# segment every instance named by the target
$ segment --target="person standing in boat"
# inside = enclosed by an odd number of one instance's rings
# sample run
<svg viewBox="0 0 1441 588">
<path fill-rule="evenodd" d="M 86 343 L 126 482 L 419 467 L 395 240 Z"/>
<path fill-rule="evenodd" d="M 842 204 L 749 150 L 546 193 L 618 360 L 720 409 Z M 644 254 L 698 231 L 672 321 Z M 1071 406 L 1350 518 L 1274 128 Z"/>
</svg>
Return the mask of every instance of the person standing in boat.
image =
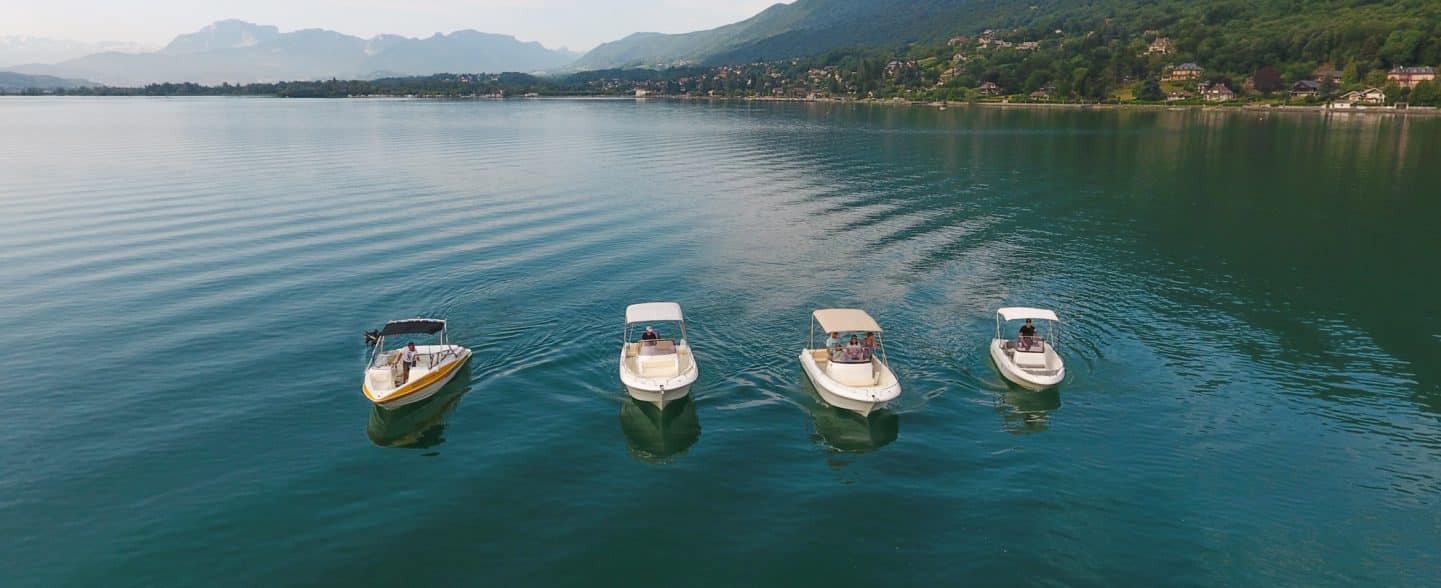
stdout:
<svg viewBox="0 0 1441 588">
<path fill-rule="evenodd" d="M 826 340 L 825 344 L 827 348 L 833 351 L 839 350 L 841 343 L 838 332 L 830 332 Z"/>
<path fill-rule="evenodd" d="M 873 353 L 877 349 L 879 345 L 874 333 L 872 332 L 868 332 L 862 342 L 863 347 L 866 349 L 868 353 Z"/>
<path fill-rule="evenodd" d="M 640 338 L 647 345 L 654 345 L 655 341 L 659 339 L 658 335 L 651 326 L 647 326 Z"/>
<path fill-rule="evenodd" d="M 403 372 L 402 378 L 405 384 L 409 382 L 410 369 L 416 365 L 418 358 L 418 352 L 414 343 L 410 341 L 402 352 L 401 357 Z"/>
<path fill-rule="evenodd" d="M 1019 330 L 1019 340 L 1022 349 L 1030 349 L 1033 345 L 1036 334 L 1036 329 L 1032 322 L 1032 319 L 1025 319 L 1025 323 Z"/>
</svg>

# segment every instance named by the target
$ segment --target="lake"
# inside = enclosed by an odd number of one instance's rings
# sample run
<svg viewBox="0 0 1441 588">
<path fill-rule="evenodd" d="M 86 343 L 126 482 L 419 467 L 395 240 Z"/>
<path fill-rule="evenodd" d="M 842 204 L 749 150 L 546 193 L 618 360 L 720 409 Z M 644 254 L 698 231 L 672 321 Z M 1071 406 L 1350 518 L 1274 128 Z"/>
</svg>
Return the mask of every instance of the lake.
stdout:
<svg viewBox="0 0 1441 588">
<path fill-rule="evenodd" d="M 1421 585 L 1441 573 L 1441 230 L 1441 118 L 1240 112 L 1027 110 L 604 100 L 487 101 L 0 98 L 0 324 L 7 326 L 0 410 L 0 585 L 827 585 Z M 865 422 L 820 404 L 797 363 L 814 307 L 861 306 L 879 319 L 904 394 L 890 409 Z M 476 352 L 467 372 L 432 400 L 399 412 L 376 412 L 360 392 L 365 330 L 414 315 L 449 318 L 452 338 Z M 615 368 L 625 305 L 653 299 L 683 303 L 701 374 L 691 399 L 662 413 L 628 401 Z M 1006 385 L 986 355 L 997 306 L 1053 307 L 1065 322 L 1060 348 L 1070 374 L 1060 388 L 1039 394 Z"/>
</svg>

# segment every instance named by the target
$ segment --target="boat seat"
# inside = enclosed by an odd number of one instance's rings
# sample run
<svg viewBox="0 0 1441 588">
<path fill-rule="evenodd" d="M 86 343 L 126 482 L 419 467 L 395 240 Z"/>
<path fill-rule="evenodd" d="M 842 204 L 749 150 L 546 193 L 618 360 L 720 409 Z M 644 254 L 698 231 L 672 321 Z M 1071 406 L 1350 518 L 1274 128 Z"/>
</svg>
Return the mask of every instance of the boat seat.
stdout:
<svg viewBox="0 0 1441 588">
<path fill-rule="evenodd" d="M 639 372 L 645 377 L 674 377 L 679 375 L 679 369 L 677 357 L 673 355 L 650 358 L 643 358 L 638 362 Z"/>
<path fill-rule="evenodd" d="M 815 362 L 819 365 L 826 364 L 829 360 L 829 351 L 824 349 L 812 350 L 812 355 Z"/>
<path fill-rule="evenodd" d="M 625 357 L 629 358 L 636 357 L 638 353 L 638 343 L 625 343 Z"/>
<path fill-rule="evenodd" d="M 1040 353 L 1022 352 L 1018 351 L 1013 354 L 1013 361 L 1019 367 L 1027 369 L 1044 369 L 1046 366 L 1046 357 L 1044 353 Z"/>
<path fill-rule="evenodd" d="M 849 386 L 864 387 L 876 385 L 877 376 L 872 363 L 831 363 L 826 369 L 826 374 L 832 379 L 839 383 Z"/>
</svg>

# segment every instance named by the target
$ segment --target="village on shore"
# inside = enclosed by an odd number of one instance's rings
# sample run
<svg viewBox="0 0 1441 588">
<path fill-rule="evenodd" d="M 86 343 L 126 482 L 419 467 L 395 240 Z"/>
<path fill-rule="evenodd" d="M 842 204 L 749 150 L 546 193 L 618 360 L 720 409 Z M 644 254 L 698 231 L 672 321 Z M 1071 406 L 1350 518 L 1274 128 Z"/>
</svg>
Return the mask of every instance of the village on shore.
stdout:
<svg viewBox="0 0 1441 588">
<path fill-rule="evenodd" d="M 874 50 L 839 50 L 812 57 L 731 65 L 699 65 L 682 61 L 621 69 L 582 71 L 559 75 L 503 74 L 441 74 L 419 77 L 207 85 L 189 83 L 152 85 L 136 88 L 93 87 L 34 93 L 82 95 L 256 95 L 335 98 L 354 97 L 517 98 L 596 96 L 652 98 L 848 102 L 949 105 L 954 104 L 1078 107 L 1236 107 L 1365 112 L 1439 112 L 1441 89 L 1434 66 L 1410 64 L 1389 53 L 1363 51 L 1340 66 L 1332 61 L 1288 61 L 1274 67 L 1245 52 L 1222 55 L 1230 69 L 1209 68 L 1196 50 L 1184 51 L 1181 44 L 1160 30 L 1084 32 L 1015 30 L 1004 33 L 988 30 L 974 36 L 958 35 L 943 43 L 910 45 L 899 54 Z M 1244 77 L 1234 71 L 1248 65 L 1256 68 Z M 1191 34 L 1184 45 L 1196 45 L 1196 35 Z"/>
</svg>

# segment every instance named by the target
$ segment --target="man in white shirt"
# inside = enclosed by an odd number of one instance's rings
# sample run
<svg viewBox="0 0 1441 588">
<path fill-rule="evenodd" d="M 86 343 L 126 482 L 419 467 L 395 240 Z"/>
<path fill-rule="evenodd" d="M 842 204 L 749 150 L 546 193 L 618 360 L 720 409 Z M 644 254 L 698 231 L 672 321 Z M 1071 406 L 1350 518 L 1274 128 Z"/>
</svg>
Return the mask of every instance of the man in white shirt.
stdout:
<svg viewBox="0 0 1441 588">
<path fill-rule="evenodd" d="M 401 358 L 403 367 L 403 379 L 407 384 L 409 381 L 409 374 L 412 367 L 416 365 L 418 358 L 418 352 L 414 343 L 410 342 L 402 352 Z"/>
</svg>

